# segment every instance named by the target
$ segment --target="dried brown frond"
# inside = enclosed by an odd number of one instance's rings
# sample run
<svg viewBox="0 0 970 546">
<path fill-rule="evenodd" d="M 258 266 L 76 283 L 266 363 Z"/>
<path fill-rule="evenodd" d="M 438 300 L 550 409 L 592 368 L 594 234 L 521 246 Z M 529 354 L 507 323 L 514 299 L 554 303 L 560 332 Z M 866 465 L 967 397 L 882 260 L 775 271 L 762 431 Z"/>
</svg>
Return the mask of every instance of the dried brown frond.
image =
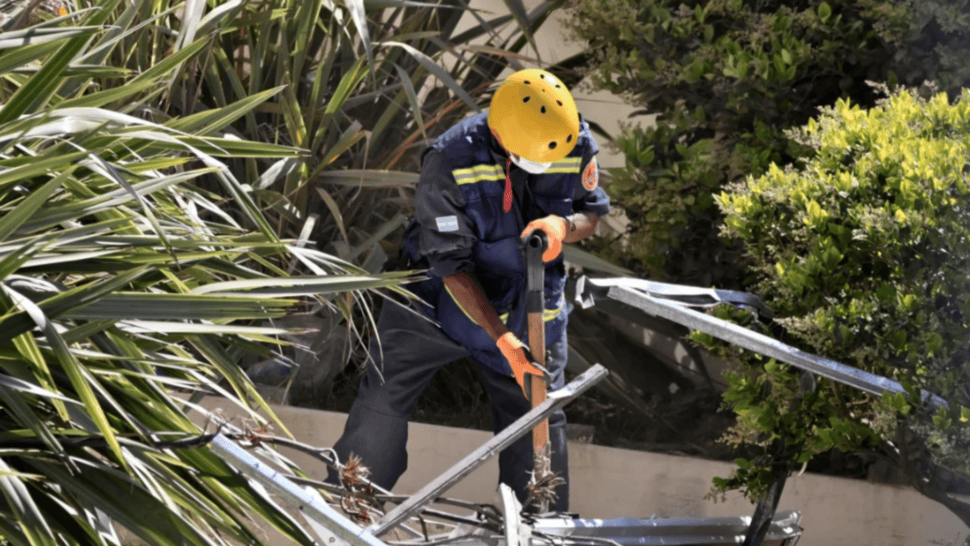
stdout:
<svg viewBox="0 0 970 546">
<path fill-rule="evenodd" d="M 372 511 L 372 507 L 363 499 L 353 494 L 345 494 L 341 500 L 341 507 L 351 520 L 361 525 L 367 525 L 377 520 L 376 516 Z"/>
<path fill-rule="evenodd" d="M 550 472 L 538 477 L 533 473 L 532 478 L 527 486 L 528 494 L 525 505 L 526 507 L 538 505 L 544 501 L 551 505 L 557 500 L 558 496 L 555 489 L 566 483 L 565 479 L 561 477 L 558 473 Z"/>
<path fill-rule="evenodd" d="M 341 506 L 351 519 L 360 524 L 368 524 L 376 520 L 377 516 L 371 511 L 375 508 L 365 497 L 373 497 L 374 491 L 368 479 L 371 473 L 370 469 L 364 465 L 359 457 L 351 452 L 340 474 L 341 485 L 345 488 L 346 492 L 341 501 Z"/>
<path fill-rule="evenodd" d="M 344 466 L 340 476 L 341 483 L 344 487 L 349 489 L 356 488 L 366 485 L 371 472 L 369 468 L 362 464 L 362 460 L 351 452 Z"/>
</svg>

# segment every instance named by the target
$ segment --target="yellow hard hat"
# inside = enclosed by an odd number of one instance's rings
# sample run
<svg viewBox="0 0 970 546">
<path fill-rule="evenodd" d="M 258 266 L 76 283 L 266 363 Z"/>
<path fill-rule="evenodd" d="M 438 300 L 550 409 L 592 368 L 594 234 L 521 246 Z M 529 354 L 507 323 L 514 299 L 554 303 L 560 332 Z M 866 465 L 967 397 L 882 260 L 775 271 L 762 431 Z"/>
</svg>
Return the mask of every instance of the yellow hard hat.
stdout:
<svg viewBox="0 0 970 546">
<path fill-rule="evenodd" d="M 545 163 L 560 160 L 570 153 L 576 144 L 579 135 L 580 123 L 579 115 L 573 98 L 563 83 L 549 72 L 539 69 L 526 69 L 514 73 L 507 78 L 495 93 L 492 99 L 488 116 L 488 125 L 497 135 L 503 146 L 510 152 L 531 161 Z"/>
</svg>

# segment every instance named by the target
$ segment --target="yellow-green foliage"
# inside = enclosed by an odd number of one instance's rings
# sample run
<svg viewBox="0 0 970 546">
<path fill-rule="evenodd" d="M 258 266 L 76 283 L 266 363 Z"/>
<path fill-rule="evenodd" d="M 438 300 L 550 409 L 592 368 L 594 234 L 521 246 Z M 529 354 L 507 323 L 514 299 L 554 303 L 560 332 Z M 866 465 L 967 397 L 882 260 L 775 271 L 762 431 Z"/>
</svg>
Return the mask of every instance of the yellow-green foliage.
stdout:
<svg viewBox="0 0 970 546">
<path fill-rule="evenodd" d="M 868 111 L 841 100 L 791 136 L 816 150 L 801 166 L 782 170 L 773 164 L 766 173 L 716 198 L 725 216 L 724 234 L 742 243 L 757 275 L 757 289 L 781 318 L 786 334 L 805 349 L 899 381 L 910 388 L 932 391 L 950 401 L 949 408 L 933 412 L 910 402 L 916 398 L 897 395 L 877 399 L 843 388 L 822 384 L 818 392 L 794 405 L 797 416 L 790 422 L 763 416 L 792 410 L 795 376 L 786 366 L 767 365 L 750 355 L 742 356 L 747 372 L 733 378 L 727 398 L 742 417 L 734 438 L 746 441 L 767 437 L 785 440 L 789 460 L 805 462 L 815 453 L 836 447 L 848 452 L 891 439 L 901 428 L 918 437 L 929 449 L 933 463 L 966 474 L 970 473 L 970 362 L 970 243 L 970 93 L 951 103 L 944 93 L 924 100 L 916 92 L 898 92 Z M 743 481 L 756 475 L 743 469 L 732 481 L 719 481 L 719 487 L 759 487 Z"/>
<path fill-rule="evenodd" d="M 575 0 L 574 29 L 589 44 L 592 83 L 621 95 L 644 112 L 657 115 L 656 127 L 630 128 L 616 140 L 627 159 L 625 168 L 614 170 L 610 193 L 631 219 L 628 250 L 621 256 L 626 265 L 683 282 L 724 287 L 743 282 L 743 269 L 736 260 L 736 251 L 715 236 L 721 217 L 711 196 L 751 175 L 763 175 L 769 164 L 790 165 L 807 151 L 784 135 L 786 130 L 804 125 L 823 106 L 845 97 L 865 106 L 873 106 L 877 96 L 866 81 L 920 85 L 926 80 L 936 81 L 942 91 L 955 91 L 970 83 L 970 63 L 965 62 L 965 45 L 970 37 L 970 4 L 965 0 Z"/>
</svg>

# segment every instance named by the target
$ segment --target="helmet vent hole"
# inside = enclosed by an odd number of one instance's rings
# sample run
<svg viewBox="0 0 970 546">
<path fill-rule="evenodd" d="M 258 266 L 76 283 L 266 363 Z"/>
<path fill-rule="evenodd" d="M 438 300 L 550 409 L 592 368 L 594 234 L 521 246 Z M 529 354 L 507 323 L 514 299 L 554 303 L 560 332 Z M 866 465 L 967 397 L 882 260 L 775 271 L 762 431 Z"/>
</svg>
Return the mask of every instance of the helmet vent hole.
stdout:
<svg viewBox="0 0 970 546">
<path fill-rule="evenodd" d="M 549 143 L 549 148 L 551 149 L 555 149 L 557 146 L 557 142 L 554 141 Z"/>
<path fill-rule="evenodd" d="M 570 143 L 572 139 L 572 135 L 571 134 L 567 136 L 566 142 L 569 143 Z"/>
<path fill-rule="evenodd" d="M 527 85 L 530 85 L 531 83 L 530 81 L 526 80 L 523 82 Z"/>
<path fill-rule="evenodd" d="M 542 106 L 540 110 L 541 113 L 544 114 L 546 113 L 546 109 L 545 106 Z"/>
<path fill-rule="evenodd" d="M 531 99 L 529 98 L 531 97 L 527 96 L 523 98 L 523 102 L 526 103 Z"/>
<path fill-rule="evenodd" d="M 544 74 L 540 74 L 540 78 L 543 79 L 544 79 Z"/>
<path fill-rule="evenodd" d="M 563 103 L 561 101 L 557 100 L 557 104 L 560 106 L 563 106 Z"/>
</svg>

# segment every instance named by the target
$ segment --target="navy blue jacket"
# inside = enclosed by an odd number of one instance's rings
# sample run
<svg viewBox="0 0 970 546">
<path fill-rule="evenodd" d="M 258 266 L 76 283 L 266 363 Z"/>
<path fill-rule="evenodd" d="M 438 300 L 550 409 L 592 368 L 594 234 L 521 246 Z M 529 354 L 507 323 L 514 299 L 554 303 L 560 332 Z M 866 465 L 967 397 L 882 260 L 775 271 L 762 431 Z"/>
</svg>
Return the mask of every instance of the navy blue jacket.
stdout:
<svg viewBox="0 0 970 546">
<path fill-rule="evenodd" d="M 403 251 L 405 257 L 415 265 L 426 259 L 430 269 L 431 279 L 420 284 L 415 291 L 429 304 L 429 315 L 439 321 L 448 334 L 475 353 L 476 349 L 495 353 L 494 343 L 480 327 L 451 327 L 445 325 L 468 318 L 447 293 L 440 278 L 461 271 L 473 272 L 480 281 L 488 299 L 513 333 L 522 338 L 525 329 L 524 306 L 520 305 L 525 286 L 525 264 L 519 236 L 529 221 L 550 215 L 567 216 L 579 211 L 601 216 L 609 211 L 609 198 L 599 186 L 594 157 L 598 150 L 587 123 L 583 120 L 577 144 L 570 154 L 541 175 L 530 175 L 513 164 L 509 173 L 515 194 L 511 211 L 504 212 L 502 206 L 505 183 L 506 156 L 491 135 L 487 125 L 487 112 L 468 118 L 441 135 L 423 155 L 421 175 L 415 200 L 416 220 L 406 233 Z M 546 264 L 545 277 L 547 320 L 551 320 L 564 310 L 565 269 L 561 257 Z M 455 309 L 465 316 L 453 316 Z"/>
</svg>

